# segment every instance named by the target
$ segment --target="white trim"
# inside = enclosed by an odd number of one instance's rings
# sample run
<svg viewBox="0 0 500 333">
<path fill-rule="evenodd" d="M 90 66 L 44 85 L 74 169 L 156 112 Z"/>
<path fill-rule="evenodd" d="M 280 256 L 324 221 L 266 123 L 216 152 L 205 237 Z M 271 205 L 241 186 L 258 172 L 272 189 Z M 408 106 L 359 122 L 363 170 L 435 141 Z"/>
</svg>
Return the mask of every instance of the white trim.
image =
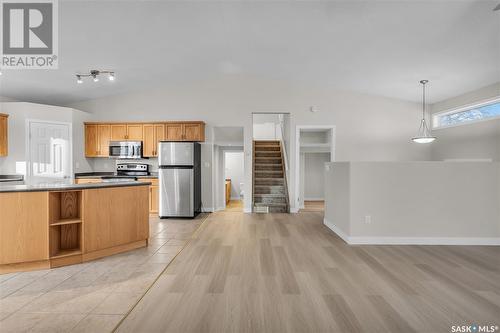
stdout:
<svg viewBox="0 0 500 333">
<path fill-rule="evenodd" d="M 324 218 L 324 224 L 341 238 L 349 245 L 472 245 L 495 246 L 500 246 L 500 237 L 355 237 L 349 236 L 334 224 Z"/>
<path fill-rule="evenodd" d="M 213 207 L 202 207 L 201 210 L 201 212 L 207 213 L 211 213 L 215 211 L 214 210 Z"/>
<path fill-rule="evenodd" d="M 245 213 L 252 213 L 252 209 L 248 208 L 244 208 L 243 211 Z"/>
<path fill-rule="evenodd" d="M 324 224 L 342 239 L 348 244 L 350 244 L 349 240 L 349 236 L 334 224 L 329 221 L 325 218 L 324 219 Z"/>
<path fill-rule="evenodd" d="M 323 201 L 326 199 L 323 197 L 307 197 L 309 198 L 304 197 L 304 201 Z"/>
<path fill-rule="evenodd" d="M 358 244 L 392 245 L 469 245 L 500 246 L 500 237 L 427 237 L 349 237 L 349 244 L 355 245 Z"/>
<path fill-rule="evenodd" d="M 317 129 L 330 130 L 331 137 L 330 148 L 330 162 L 335 162 L 336 136 L 336 125 L 296 125 L 295 138 L 295 182 L 293 203 L 293 207 L 298 207 L 300 202 L 300 139 L 300 133 L 301 129 Z M 293 209 L 298 211 L 298 208 Z"/>
</svg>

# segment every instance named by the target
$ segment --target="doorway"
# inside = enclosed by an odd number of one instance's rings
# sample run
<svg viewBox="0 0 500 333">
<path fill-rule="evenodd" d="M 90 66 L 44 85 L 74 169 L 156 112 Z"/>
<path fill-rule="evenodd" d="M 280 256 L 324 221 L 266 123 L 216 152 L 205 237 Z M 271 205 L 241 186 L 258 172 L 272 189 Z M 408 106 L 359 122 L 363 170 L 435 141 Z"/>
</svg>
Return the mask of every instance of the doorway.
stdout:
<svg viewBox="0 0 500 333">
<path fill-rule="evenodd" d="M 40 182 L 68 181 L 72 175 L 72 128 L 70 123 L 56 122 L 49 122 L 34 120 L 27 120 L 27 162 L 27 175 L 31 181 Z"/>
<path fill-rule="evenodd" d="M 325 163 L 334 161 L 335 155 L 335 126 L 297 126 L 296 131 L 296 181 L 297 187 L 295 200 L 299 211 L 324 211 L 325 202 L 324 191 L 324 187 Z"/>
<path fill-rule="evenodd" d="M 243 211 L 244 181 L 244 155 L 243 151 L 224 151 L 224 160 L 225 204 L 225 211 Z"/>
<path fill-rule="evenodd" d="M 244 143 L 244 128 L 235 126 L 218 126 L 213 128 L 214 156 L 214 211 L 235 211 L 242 212 L 244 208 L 245 184 L 245 166 Z"/>
</svg>

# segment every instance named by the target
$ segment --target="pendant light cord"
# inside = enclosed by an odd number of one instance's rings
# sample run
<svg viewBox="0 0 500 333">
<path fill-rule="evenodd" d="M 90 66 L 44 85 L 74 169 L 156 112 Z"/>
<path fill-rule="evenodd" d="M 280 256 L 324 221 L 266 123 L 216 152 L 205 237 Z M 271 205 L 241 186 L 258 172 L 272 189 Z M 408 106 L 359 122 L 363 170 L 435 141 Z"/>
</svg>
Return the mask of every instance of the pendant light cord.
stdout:
<svg viewBox="0 0 500 333">
<path fill-rule="evenodd" d="M 425 105 L 426 101 L 425 96 L 426 98 L 425 91 L 425 84 L 427 83 L 426 80 L 422 80 L 421 82 L 423 87 L 423 96 L 422 113 L 422 119 L 425 120 Z"/>
</svg>

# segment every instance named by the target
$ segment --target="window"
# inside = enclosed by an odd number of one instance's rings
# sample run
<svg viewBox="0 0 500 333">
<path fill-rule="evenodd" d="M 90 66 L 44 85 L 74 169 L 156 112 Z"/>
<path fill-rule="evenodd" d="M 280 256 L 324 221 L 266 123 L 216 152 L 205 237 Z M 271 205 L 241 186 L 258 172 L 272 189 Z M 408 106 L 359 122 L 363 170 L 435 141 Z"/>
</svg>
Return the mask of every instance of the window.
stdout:
<svg viewBox="0 0 500 333">
<path fill-rule="evenodd" d="M 487 120 L 496 118 L 500 118 L 500 98 L 497 99 L 454 110 L 438 113 L 433 116 L 433 128 L 445 127 L 459 125 L 483 120 Z"/>
</svg>

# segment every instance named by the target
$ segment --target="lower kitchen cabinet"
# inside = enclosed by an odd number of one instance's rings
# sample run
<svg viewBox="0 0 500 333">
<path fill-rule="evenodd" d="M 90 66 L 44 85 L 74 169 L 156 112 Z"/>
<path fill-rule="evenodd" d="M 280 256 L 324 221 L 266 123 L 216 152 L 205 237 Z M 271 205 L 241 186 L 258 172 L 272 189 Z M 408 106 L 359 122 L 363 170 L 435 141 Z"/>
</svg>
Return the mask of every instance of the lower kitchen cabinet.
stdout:
<svg viewBox="0 0 500 333">
<path fill-rule="evenodd" d="M 151 182 L 151 184 L 149 188 L 149 210 L 150 214 L 158 214 L 159 210 L 159 186 L 158 179 L 156 178 L 139 178 L 139 181 L 146 182 Z"/>
</svg>

